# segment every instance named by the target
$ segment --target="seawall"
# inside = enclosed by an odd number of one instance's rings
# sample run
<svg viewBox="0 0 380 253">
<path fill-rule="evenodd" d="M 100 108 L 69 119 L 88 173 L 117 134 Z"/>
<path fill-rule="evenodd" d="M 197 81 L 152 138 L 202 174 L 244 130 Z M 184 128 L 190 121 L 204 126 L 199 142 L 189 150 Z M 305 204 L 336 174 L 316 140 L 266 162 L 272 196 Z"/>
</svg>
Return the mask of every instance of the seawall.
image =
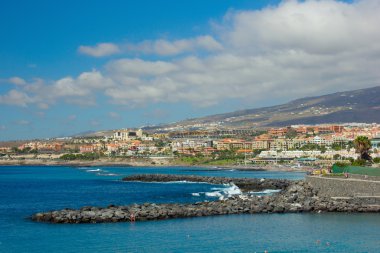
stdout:
<svg viewBox="0 0 380 253">
<path fill-rule="evenodd" d="M 376 197 L 376 196 L 380 197 L 380 181 L 365 180 L 361 179 L 353 178 L 334 178 L 314 176 L 307 176 L 306 180 L 313 188 L 317 190 L 319 195 L 329 197 Z"/>
</svg>

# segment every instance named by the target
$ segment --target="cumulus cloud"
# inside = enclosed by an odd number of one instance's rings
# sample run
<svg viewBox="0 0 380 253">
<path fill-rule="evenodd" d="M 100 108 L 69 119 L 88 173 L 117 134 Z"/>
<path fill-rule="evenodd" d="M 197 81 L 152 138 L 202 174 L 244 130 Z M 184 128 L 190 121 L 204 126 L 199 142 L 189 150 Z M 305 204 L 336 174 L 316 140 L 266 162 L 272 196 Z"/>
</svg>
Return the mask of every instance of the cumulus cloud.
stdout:
<svg viewBox="0 0 380 253">
<path fill-rule="evenodd" d="M 194 52 L 198 50 L 203 50 L 212 52 L 215 51 L 221 51 L 224 47 L 210 35 L 205 35 L 193 38 L 187 39 L 183 39 L 172 41 L 160 39 L 153 41 L 148 40 L 140 43 L 134 44 L 128 44 L 126 48 L 128 51 L 132 51 L 141 52 L 147 54 L 155 54 L 163 56 L 171 56 L 181 54 L 187 52 Z"/>
<path fill-rule="evenodd" d="M 352 4 L 335 1 L 326 0 L 324 1 L 307 1 L 303 2 L 295 1 L 286 1 L 276 8 L 269 8 L 259 11 L 238 11 L 234 13 L 229 13 L 224 20 L 229 24 L 221 28 L 225 42 L 236 50 L 241 48 L 240 52 L 256 54 L 263 51 L 266 52 L 276 50 L 301 50 L 311 54 L 337 54 L 348 51 L 361 49 L 378 45 L 377 41 L 380 37 L 379 29 L 377 25 L 379 18 L 377 14 L 380 8 L 380 2 L 371 0 L 359 1 Z"/>
<path fill-rule="evenodd" d="M 215 51 L 202 57 L 196 56 L 187 56 L 159 62 L 159 66 L 170 66 L 161 71 L 162 67 L 158 67 L 158 62 L 138 59 L 127 59 L 114 61 L 109 66 L 113 77 L 118 79 L 117 85 L 106 91 L 107 95 L 111 97 L 113 102 L 125 104 L 147 101 L 159 102 L 164 101 L 170 102 L 189 101 L 199 106 L 208 106 L 216 104 L 225 99 L 241 99 L 259 101 L 266 97 L 288 99 L 306 95 L 315 95 L 344 89 L 345 90 L 379 85 L 380 75 L 377 70 L 380 66 L 380 47 L 378 43 L 380 38 L 379 19 L 380 3 L 376 1 L 359 1 L 352 4 L 327 0 L 325 1 L 286 1 L 277 6 L 255 11 L 230 11 L 221 23 L 217 25 L 215 30 L 222 46 Z M 174 42 L 160 41 L 141 44 L 140 50 L 165 55 L 176 54 L 186 49 L 186 44 L 179 40 Z"/>
<path fill-rule="evenodd" d="M 60 99 L 71 103 L 86 102 L 94 105 L 96 94 L 101 93 L 108 97 L 111 103 L 136 106 L 142 104 L 162 102 L 168 103 L 189 102 L 197 106 L 211 106 L 230 99 L 247 101 L 252 104 L 269 98 L 285 100 L 343 90 L 362 88 L 379 85 L 380 81 L 380 27 L 380 1 L 364 0 L 350 3 L 328 0 L 310 1 L 285 1 L 278 5 L 259 10 L 247 11 L 230 11 L 222 21 L 213 26 L 213 34 L 171 41 L 158 39 L 126 46 L 128 50 L 156 55 L 155 60 L 143 57 L 114 59 L 108 62 L 102 71 L 85 72 L 76 77 L 65 77 L 51 83 L 37 82 L 25 85 L 0 97 L 0 103 L 25 106 L 31 103 L 49 105 Z M 90 47 L 93 56 L 99 57 L 108 54 L 100 53 L 102 46 Z M 116 46 L 118 52 L 126 49 Z"/>
<path fill-rule="evenodd" d="M 25 107 L 29 104 L 33 102 L 33 99 L 29 97 L 26 93 L 13 89 L 8 92 L 8 93 L 4 95 L 0 95 L 0 104 L 13 105 L 18 106 Z"/>
<path fill-rule="evenodd" d="M 107 88 L 113 86 L 113 80 L 109 77 L 104 76 L 98 71 L 94 70 L 89 72 L 84 72 L 75 78 L 68 76 L 49 83 L 41 79 L 37 79 L 32 82 L 25 85 L 18 90 L 17 89 L 13 89 L 0 97 L 0 104 L 16 105 L 25 107 L 29 104 L 36 104 L 41 109 L 48 109 L 50 105 L 55 103 L 59 100 L 62 99 L 71 104 L 75 104 L 87 106 L 91 106 L 96 104 L 95 99 L 95 93 L 99 91 L 103 91 Z"/>
<path fill-rule="evenodd" d="M 23 79 L 19 77 L 11 77 L 10 79 L 9 77 L 9 82 L 16 85 L 25 85 L 26 83 L 27 82 Z"/>
<path fill-rule="evenodd" d="M 119 53 L 120 51 L 119 47 L 115 44 L 111 43 L 100 43 L 94 46 L 80 46 L 77 51 L 83 54 L 95 57 L 100 57 L 112 55 Z"/>
</svg>

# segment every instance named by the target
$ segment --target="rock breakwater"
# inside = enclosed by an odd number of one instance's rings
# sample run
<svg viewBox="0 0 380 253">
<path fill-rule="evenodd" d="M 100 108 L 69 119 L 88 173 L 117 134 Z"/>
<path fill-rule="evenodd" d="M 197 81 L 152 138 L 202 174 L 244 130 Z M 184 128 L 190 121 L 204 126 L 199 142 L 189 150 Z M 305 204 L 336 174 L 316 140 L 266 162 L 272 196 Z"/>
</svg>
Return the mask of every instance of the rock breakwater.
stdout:
<svg viewBox="0 0 380 253">
<path fill-rule="evenodd" d="M 169 182 L 163 180 L 180 181 L 204 182 L 221 184 L 232 183 L 239 185 L 239 182 L 250 182 L 250 187 L 260 187 L 265 181 L 274 183 L 272 189 L 283 189 L 279 193 L 269 196 L 254 196 L 247 194 L 231 197 L 227 199 L 209 202 L 201 202 L 193 204 L 156 204 L 152 203 L 136 204 L 125 206 L 117 206 L 111 205 L 105 208 L 93 207 L 85 207 L 75 210 L 71 209 L 67 209 L 42 213 L 38 213 L 32 216 L 33 221 L 57 223 L 90 223 L 121 222 L 155 220 L 216 215 L 237 214 L 274 213 L 317 212 L 380 212 L 380 205 L 370 205 L 350 199 L 343 199 L 337 200 L 322 196 L 318 196 L 318 192 L 308 183 L 304 181 L 272 180 L 258 180 L 262 184 L 257 184 L 257 180 L 245 179 L 239 179 L 204 177 L 193 176 L 157 175 L 137 175 L 122 179 L 128 181 L 143 181 L 147 182 L 149 178 L 156 182 Z M 256 190 L 264 188 L 253 188 Z M 278 188 L 274 188 L 275 184 Z"/>
<path fill-rule="evenodd" d="M 195 182 L 199 182 L 213 184 L 234 184 L 239 187 L 243 191 L 260 191 L 268 189 L 275 190 L 282 190 L 286 189 L 289 185 L 293 183 L 294 181 L 283 179 L 268 179 L 246 178 L 239 178 L 217 177 L 198 176 L 192 175 L 182 175 L 160 174 L 140 174 L 128 176 L 122 179 L 124 181 L 130 181 L 153 182 L 173 182 L 180 181 Z"/>
</svg>

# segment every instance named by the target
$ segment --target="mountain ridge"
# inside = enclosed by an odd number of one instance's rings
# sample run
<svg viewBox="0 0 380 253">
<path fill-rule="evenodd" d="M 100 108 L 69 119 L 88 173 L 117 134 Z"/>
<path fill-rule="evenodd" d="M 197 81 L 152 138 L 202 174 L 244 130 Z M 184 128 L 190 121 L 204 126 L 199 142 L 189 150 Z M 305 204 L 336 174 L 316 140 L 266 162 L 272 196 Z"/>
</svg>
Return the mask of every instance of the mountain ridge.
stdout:
<svg viewBox="0 0 380 253">
<path fill-rule="evenodd" d="M 301 124 L 350 123 L 350 122 L 373 123 L 380 123 L 380 85 L 374 87 L 347 91 L 337 92 L 325 95 L 299 98 L 283 104 L 258 108 L 240 110 L 232 112 L 218 114 L 197 118 L 188 119 L 174 123 L 161 126 L 157 128 L 177 127 L 181 126 L 184 128 L 193 128 L 198 125 L 205 125 L 204 127 L 215 125 L 222 127 L 229 128 L 233 127 L 237 128 L 262 127 L 276 127 Z"/>
</svg>

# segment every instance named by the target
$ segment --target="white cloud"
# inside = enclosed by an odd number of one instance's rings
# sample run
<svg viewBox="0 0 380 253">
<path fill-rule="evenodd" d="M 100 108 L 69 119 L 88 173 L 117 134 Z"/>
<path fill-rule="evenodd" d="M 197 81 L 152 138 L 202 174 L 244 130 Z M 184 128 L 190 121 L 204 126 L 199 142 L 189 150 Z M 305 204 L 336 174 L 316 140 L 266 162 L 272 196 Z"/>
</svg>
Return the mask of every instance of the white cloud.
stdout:
<svg viewBox="0 0 380 253">
<path fill-rule="evenodd" d="M 100 126 L 102 124 L 97 120 L 91 120 L 89 123 L 90 125 L 96 127 L 96 126 Z"/>
<path fill-rule="evenodd" d="M 32 100 L 26 93 L 13 89 L 4 95 L 1 95 L 0 98 L 0 104 L 13 105 L 18 106 L 25 107 L 29 104 L 33 102 L 33 98 Z"/>
<path fill-rule="evenodd" d="M 253 104 L 270 99 L 283 101 L 304 96 L 309 96 L 341 90 L 346 90 L 374 86 L 380 84 L 380 27 L 380 1 L 366 0 L 348 3 L 329 0 L 311 1 L 285 1 L 277 6 L 255 11 L 233 11 L 228 13 L 222 22 L 216 26 L 213 35 L 204 35 L 188 39 L 147 41 L 132 45 L 128 45 L 127 50 L 159 55 L 154 61 L 141 58 L 128 58 L 112 60 L 107 63 L 103 71 L 84 72 L 77 77 L 66 77 L 48 84 L 39 80 L 23 86 L 0 97 L 0 103 L 24 106 L 34 103 L 43 107 L 54 103 L 60 99 L 70 103 L 94 105 L 97 92 L 109 97 L 111 103 L 135 106 L 143 104 L 162 102 L 189 102 L 197 106 L 208 106 L 222 103 L 226 100 L 233 99 Z M 92 52 L 94 56 L 108 55 L 95 51 L 101 48 L 99 43 Z"/>
<path fill-rule="evenodd" d="M 55 103 L 61 99 L 65 100 L 68 104 L 74 104 L 86 106 L 91 106 L 96 104 L 95 97 L 95 93 L 99 91 L 103 91 L 108 87 L 112 87 L 113 83 L 112 79 L 108 77 L 104 77 L 99 71 L 94 70 L 90 72 L 84 72 L 76 78 L 69 77 L 65 77 L 55 81 L 48 83 L 40 79 L 35 79 L 34 82 L 25 84 L 20 90 L 13 89 L 4 95 L 0 96 L 0 104 L 16 105 L 25 107 L 29 104 L 36 104 L 41 109 L 48 109 L 50 105 Z"/>
<path fill-rule="evenodd" d="M 120 52 L 120 48 L 115 44 L 111 43 L 100 43 L 94 46 L 81 46 L 78 48 L 78 52 L 91 56 L 96 57 L 100 57 L 112 55 L 116 54 Z"/>
<path fill-rule="evenodd" d="M 66 118 L 70 121 L 72 121 L 76 120 L 77 116 L 75 115 L 70 115 Z"/>
<path fill-rule="evenodd" d="M 0 131 L 3 131 L 7 129 L 6 126 L 2 125 L 0 125 Z"/>
<path fill-rule="evenodd" d="M 145 76 L 156 76 L 166 74 L 174 71 L 179 68 L 174 63 L 162 61 L 146 61 L 139 59 L 123 59 L 114 61 L 108 64 L 107 68 L 111 74 L 119 74 L 131 76 L 131 77 L 144 75 Z"/>
<path fill-rule="evenodd" d="M 19 77 L 12 77 L 8 79 L 9 82 L 16 85 L 25 85 L 26 83 L 27 82 L 23 79 Z"/>
<path fill-rule="evenodd" d="M 16 124 L 25 126 L 30 125 L 31 125 L 31 122 L 27 120 L 20 120 L 16 121 Z"/>
<path fill-rule="evenodd" d="M 165 56 L 172 56 L 180 54 L 187 52 L 194 52 L 198 50 L 203 50 L 211 52 L 216 51 L 221 51 L 224 47 L 210 35 L 205 35 L 193 38 L 187 39 L 183 39 L 172 41 L 160 39 L 153 41 L 144 41 L 140 43 L 136 44 L 127 44 L 127 50 L 132 51 L 142 52 L 146 54 L 155 54 Z"/>
<path fill-rule="evenodd" d="M 106 91 L 114 103 L 129 104 L 148 102 L 171 102 L 188 101 L 199 106 L 207 106 L 219 103 L 225 99 L 241 99 L 255 101 L 261 101 L 269 97 L 273 99 L 289 99 L 336 91 L 374 86 L 380 84 L 380 74 L 378 70 L 380 66 L 380 30 L 378 24 L 380 24 L 380 2 L 371 0 L 355 2 L 351 4 L 328 0 L 324 1 L 287 1 L 277 6 L 255 11 L 236 11 L 228 13 L 216 30 L 221 45 L 220 49 L 201 57 L 194 56 L 171 59 L 159 62 L 161 66 L 171 66 L 168 71 L 161 71 L 156 62 L 138 59 L 131 60 L 127 59 L 111 62 L 112 70 L 109 74 L 117 80 L 117 85 Z M 190 49 L 187 40 L 167 41 L 160 40 L 153 42 L 143 42 L 139 49 L 144 52 L 165 55 L 174 55 Z M 123 83 L 122 79 L 131 81 Z"/>
<path fill-rule="evenodd" d="M 121 117 L 118 113 L 114 112 L 109 112 L 108 115 L 110 118 L 119 120 Z"/>
<path fill-rule="evenodd" d="M 225 21 L 228 25 L 221 28 L 222 35 L 225 42 L 235 50 L 237 50 L 245 54 L 249 53 L 256 54 L 259 52 L 271 52 L 274 50 L 301 50 L 311 54 L 336 54 L 361 49 L 378 45 L 377 41 L 380 39 L 380 32 L 377 25 L 380 20 L 379 14 L 380 2 L 371 0 L 354 2 L 354 4 L 349 4 L 341 2 L 328 0 L 317 1 L 315 0 L 310 0 L 305 2 L 291 1 L 286 1 L 276 8 L 269 8 L 258 11 L 242 11 L 228 14 Z"/>
</svg>

